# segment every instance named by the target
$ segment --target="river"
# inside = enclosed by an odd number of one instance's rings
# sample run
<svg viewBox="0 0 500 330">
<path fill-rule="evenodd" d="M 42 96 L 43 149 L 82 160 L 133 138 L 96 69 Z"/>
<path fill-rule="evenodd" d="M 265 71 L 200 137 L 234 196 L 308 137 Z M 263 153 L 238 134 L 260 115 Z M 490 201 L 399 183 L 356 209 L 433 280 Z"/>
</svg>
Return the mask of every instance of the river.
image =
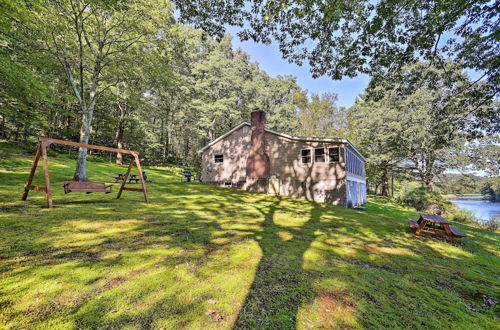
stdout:
<svg viewBox="0 0 500 330">
<path fill-rule="evenodd" d="M 492 218 L 500 218 L 500 203 L 496 203 L 481 199 L 484 197 L 475 195 L 471 196 L 463 195 L 465 196 L 461 196 L 448 199 L 455 204 L 458 208 L 469 211 L 479 220 L 488 220 Z"/>
</svg>

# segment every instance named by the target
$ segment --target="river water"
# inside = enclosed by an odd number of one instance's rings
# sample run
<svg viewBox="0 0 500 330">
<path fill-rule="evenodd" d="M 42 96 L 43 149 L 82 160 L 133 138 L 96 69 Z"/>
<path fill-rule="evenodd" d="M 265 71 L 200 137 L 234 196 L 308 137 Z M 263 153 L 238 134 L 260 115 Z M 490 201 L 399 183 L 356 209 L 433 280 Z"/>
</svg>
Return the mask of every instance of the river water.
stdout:
<svg viewBox="0 0 500 330">
<path fill-rule="evenodd" d="M 500 218 L 500 203 L 496 203 L 481 199 L 484 197 L 475 195 L 471 196 L 465 196 L 450 198 L 449 200 L 455 204 L 458 208 L 469 211 L 479 220 L 488 220 L 492 218 Z"/>
</svg>

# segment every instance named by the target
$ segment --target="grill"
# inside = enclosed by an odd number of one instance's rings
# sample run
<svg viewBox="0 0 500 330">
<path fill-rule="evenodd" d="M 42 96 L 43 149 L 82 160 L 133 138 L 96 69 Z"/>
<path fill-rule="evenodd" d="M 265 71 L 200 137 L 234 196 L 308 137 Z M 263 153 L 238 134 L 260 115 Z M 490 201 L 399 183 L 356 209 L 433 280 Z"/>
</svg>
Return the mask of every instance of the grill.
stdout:
<svg viewBox="0 0 500 330">
<path fill-rule="evenodd" d="M 188 170 L 184 170 L 180 173 L 184 176 L 184 182 L 191 182 L 191 177 L 193 176 L 192 171 Z"/>
</svg>

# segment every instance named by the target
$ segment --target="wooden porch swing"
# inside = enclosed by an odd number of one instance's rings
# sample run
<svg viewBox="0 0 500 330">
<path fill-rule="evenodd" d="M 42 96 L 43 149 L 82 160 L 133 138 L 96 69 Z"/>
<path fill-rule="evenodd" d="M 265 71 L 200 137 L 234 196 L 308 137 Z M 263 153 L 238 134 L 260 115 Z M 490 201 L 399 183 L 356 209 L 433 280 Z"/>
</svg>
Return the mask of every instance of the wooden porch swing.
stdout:
<svg viewBox="0 0 500 330">
<path fill-rule="evenodd" d="M 137 152 L 128 150 L 85 144 L 62 140 L 40 137 L 36 153 L 27 182 L 24 186 L 24 192 L 21 200 L 26 200 L 30 190 L 38 191 L 46 193 L 48 207 L 52 209 L 53 203 L 48 167 L 47 147 L 53 144 L 65 145 L 75 147 L 81 147 L 89 149 L 99 150 L 124 154 L 129 154 L 133 157 L 124 176 L 124 178 L 117 195 L 117 199 L 120 198 L 123 190 L 139 192 L 143 192 L 145 202 L 148 202 L 148 198 L 145 181 L 142 175 L 142 170 Z M 63 186 L 65 193 L 76 192 L 82 192 L 91 193 L 95 192 L 112 193 L 112 185 L 107 185 L 103 182 L 90 182 L 64 181 Z M 130 172 L 135 162 L 137 168 L 142 188 L 133 188 L 125 187 Z M 45 187 L 33 186 L 32 183 L 40 157 L 42 157 L 43 172 L 44 172 Z"/>
</svg>

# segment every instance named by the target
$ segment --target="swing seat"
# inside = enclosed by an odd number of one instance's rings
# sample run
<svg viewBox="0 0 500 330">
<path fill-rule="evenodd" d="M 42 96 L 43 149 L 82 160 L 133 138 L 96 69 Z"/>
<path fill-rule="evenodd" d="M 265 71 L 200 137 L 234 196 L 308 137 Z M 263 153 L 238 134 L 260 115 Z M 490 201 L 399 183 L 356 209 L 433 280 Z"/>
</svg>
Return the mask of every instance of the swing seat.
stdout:
<svg viewBox="0 0 500 330">
<path fill-rule="evenodd" d="M 107 185 L 103 182 L 88 182 L 68 181 L 64 181 L 63 186 L 65 194 L 72 192 L 84 192 L 88 193 L 97 192 L 102 192 L 107 194 L 112 192 L 112 184 Z"/>
</svg>

